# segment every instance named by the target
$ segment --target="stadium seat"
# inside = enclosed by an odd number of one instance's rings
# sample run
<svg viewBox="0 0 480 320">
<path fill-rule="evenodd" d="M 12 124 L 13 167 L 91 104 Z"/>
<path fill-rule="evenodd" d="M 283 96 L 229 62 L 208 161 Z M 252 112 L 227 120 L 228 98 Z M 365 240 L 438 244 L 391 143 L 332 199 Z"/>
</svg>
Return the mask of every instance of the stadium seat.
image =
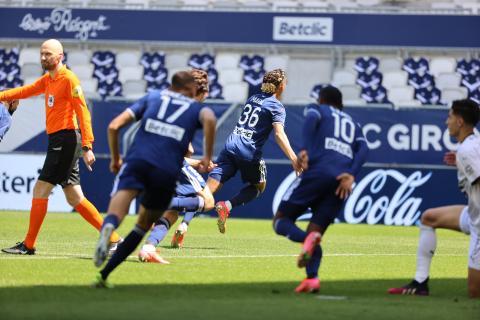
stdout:
<svg viewBox="0 0 480 320">
<path fill-rule="evenodd" d="M 355 85 L 356 81 L 356 74 L 352 71 L 347 70 L 343 69 L 339 69 L 341 70 L 335 70 L 333 74 L 332 81 L 331 81 L 334 86 Z"/>
<path fill-rule="evenodd" d="M 119 74 L 118 79 L 122 82 L 124 82 L 128 80 L 142 80 L 143 78 L 143 68 L 139 65 L 135 66 L 131 66 L 123 67 L 119 70 Z"/>
<path fill-rule="evenodd" d="M 359 86 L 355 85 L 342 85 L 344 86 L 339 86 L 338 88 L 342 94 L 344 100 L 358 100 L 362 101 L 360 98 L 361 89 Z"/>
<path fill-rule="evenodd" d="M 464 99 L 468 97 L 468 91 L 467 89 L 463 87 L 458 87 L 460 88 L 447 88 L 442 91 L 442 99 L 446 104 L 450 104 L 451 102 L 455 100 Z"/>
<path fill-rule="evenodd" d="M 70 66 L 81 65 L 85 65 L 90 64 L 92 54 L 90 50 L 69 50 L 68 53 L 68 57 L 67 64 Z"/>
<path fill-rule="evenodd" d="M 123 86 L 123 96 L 128 99 L 136 100 L 145 95 L 147 85 L 145 80 L 128 80 L 123 83 L 122 88 Z"/>
<path fill-rule="evenodd" d="M 287 1 L 283 0 L 281 1 L 273 1 L 272 4 L 272 9 L 275 10 L 280 10 L 284 9 L 289 10 L 295 10 L 300 4 L 300 3 L 294 0 Z"/>
<path fill-rule="evenodd" d="M 455 72 L 456 68 L 456 64 L 457 64 L 455 59 L 451 57 L 435 57 L 437 58 L 432 58 L 430 62 L 430 73 L 436 77 L 441 73 L 451 73 Z"/>
<path fill-rule="evenodd" d="M 234 69 L 238 67 L 240 59 L 240 54 L 238 53 L 230 53 L 224 52 L 226 53 L 218 53 L 215 58 L 215 67 L 217 70 L 228 69 Z"/>
<path fill-rule="evenodd" d="M 373 6 L 382 5 L 383 1 L 381 0 L 356 0 L 356 3 L 361 6 L 365 6 L 369 7 Z"/>
<path fill-rule="evenodd" d="M 226 101 L 231 102 L 236 102 L 241 103 L 245 102 L 248 97 L 248 84 L 244 82 L 239 82 L 241 83 L 231 83 L 227 85 L 223 86 L 223 96 Z"/>
<path fill-rule="evenodd" d="M 72 72 L 74 72 L 77 77 L 83 82 L 84 80 L 88 80 L 92 79 L 93 72 L 94 68 L 93 65 L 89 64 L 75 64 L 69 67 Z"/>
<path fill-rule="evenodd" d="M 33 62 L 29 62 L 22 65 L 20 74 L 23 79 L 31 77 L 40 77 L 43 73 L 43 69 L 39 63 L 38 62 L 34 63 Z"/>
<path fill-rule="evenodd" d="M 455 72 L 456 73 L 440 73 L 435 79 L 435 83 L 437 88 L 441 90 L 443 90 L 447 88 L 455 88 L 460 86 L 461 79 L 461 75 Z"/>
<path fill-rule="evenodd" d="M 149 8 L 149 0 L 124 0 L 125 2 L 125 8 L 130 9 L 144 9 Z"/>
<path fill-rule="evenodd" d="M 224 87 L 228 84 L 241 82 L 243 79 L 243 70 L 239 69 L 240 68 L 237 68 L 233 69 L 229 69 L 219 70 L 218 82 L 222 84 Z"/>
<path fill-rule="evenodd" d="M 391 71 L 396 71 L 401 70 L 403 64 L 401 59 L 397 57 L 393 57 L 389 58 L 384 58 L 380 59 L 379 70 L 379 71 L 383 73 Z"/>
<path fill-rule="evenodd" d="M 320 9 L 318 8 L 325 9 L 327 8 L 331 5 L 327 2 L 319 1 L 300 1 L 299 3 L 301 4 L 303 8 L 308 9 Z"/>
<path fill-rule="evenodd" d="M 125 67 L 134 67 L 139 65 L 140 61 L 140 55 L 141 55 L 139 51 L 135 51 L 131 50 L 132 51 L 124 51 L 117 53 L 116 58 L 116 64 L 122 68 Z"/>
<path fill-rule="evenodd" d="M 404 71 L 398 70 L 400 71 L 393 71 L 385 72 L 383 76 L 383 79 L 382 84 L 386 89 L 390 89 L 394 87 L 402 87 L 407 85 L 407 81 L 408 77 L 407 73 Z M 412 96 L 413 98 L 413 94 L 412 92 Z"/>
<path fill-rule="evenodd" d="M 37 63 L 37 65 L 40 61 L 40 53 L 39 49 L 35 48 L 26 48 L 22 50 L 21 49 L 19 56 L 19 61 L 18 63 L 20 66 L 26 63 Z"/>
<path fill-rule="evenodd" d="M 288 72 L 289 56 L 287 55 L 269 55 L 265 57 L 265 61 L 264 68 L 267 72 L 276 69 L 280 68 Z"/>
<path fill-rule="evenodd" d="M 188 68 L 187 64 L 188 60 L 188 55 L 187 53 L 179 52 L 175 52 L 171 53 L 167 53 L 165 57 L 165 65 L 167 69 L 183 68 L 184 71 Z"/>
<path fill-rule="evenodd" d="M 26 78 L 23 79 L 25 85 L 31 84 L 35 82 L 38 78 L 38 76 L 34 77 L 30 77 Z"/>
<path fill-rule="evenodd" d="M 397 106 L 402 105 L 408 105 L 409 102 L 414 100 L 414 90 L 412 87 L 404 86 L 399 86 L 397 87 L 393 87 L 389 89 L 388 90 L 388 97 L 391 102 L 395 105 Z M 414 105 L 419 105 L 415 101 Z"/>
</svg>

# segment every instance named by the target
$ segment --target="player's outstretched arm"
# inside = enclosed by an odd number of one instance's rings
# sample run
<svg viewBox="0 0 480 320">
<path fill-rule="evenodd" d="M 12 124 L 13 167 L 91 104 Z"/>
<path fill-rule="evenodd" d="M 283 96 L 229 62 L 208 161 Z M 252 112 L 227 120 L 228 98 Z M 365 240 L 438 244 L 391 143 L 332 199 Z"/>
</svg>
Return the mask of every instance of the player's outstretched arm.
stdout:
<svg viewBox="0 0 480 320">
<path fill-rule="evenodd" d="M 21 99 L 24 99 L 44 93 L 45 89 L 44 81 L 42 76 L 41 78 L 37 79 L 34 83 L 15 88 L 2 91 L 0 91 L 0 101 L 9 101 Z"/>
<path fill-rule="evenodd" d="M 119 146 L 119 130 L 126 125 L 134 121 L 134 117 L 131 112 L 127 109 L 111 121 L 108 127 L 108 142 L 111 156 L 110 169 L 114 174 L 117 174 L 122 164 L 122 161 L 120 157 Z"/>
<path fill-rule="evenodd" d="M 297 157 L 295 153 L 291 147 L 289 140 L 286 134 L 285 135 L 284 127 L 282 123 L 273 123 L 273 127 L 275 132 L 275 139 L 277 143 L 287 157 L 291 162 L 293 168 L 297 174 L 298 176 L 302 171 L 302 169 L 297 160 Z"/>
<path fill-rule="evenodd" d="M 204 156 L 201 164 L 199 168 L 200 172 L 206 172 L 210 166 L 210 163 L 212 159 L 215 139 L 216 129 L 216 117 L 214 113 L 210 108 L 204 107 L 200 112 L 200 122 L 202 123 L 204 132 Z"/>
</svg>

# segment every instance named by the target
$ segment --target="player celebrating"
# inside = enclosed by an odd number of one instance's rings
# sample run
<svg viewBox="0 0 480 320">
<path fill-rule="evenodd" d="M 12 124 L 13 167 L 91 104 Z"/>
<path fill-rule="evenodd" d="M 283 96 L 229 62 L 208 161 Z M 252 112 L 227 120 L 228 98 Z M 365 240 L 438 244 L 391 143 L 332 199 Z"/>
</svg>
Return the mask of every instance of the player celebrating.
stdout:
<svg viewBox="0 0 480 320">
<path fill-rule="evenodd" d="M 285 72 L 279 68 L 265 74 L 261 88 L 262 93 L 251 96 L 247 101 L 240 117 L 234 130 L 227 139 L 224 149 L 220 153 L 216 161 L 217 167 L 212 170 L 207 181 L 210 190 L 214 193 L 220 189 L 222 185 L 236 174 L 237 170 L 241 172 L 242 181 L 248 183 L 239 193 L 227 201 L 219 201 L 215 206 L 218 216 L 218 228 L 221 233 L 225 233 L 226 222 L 232 208 L 248 203 L 257 197 L 266 189 L 266 167 L 262 155 L 262 149 L 272 129 L 274 130 L 276 142 L 290 160 L 295 171 L 300 172 L 301 168 L 297 162 L 297 158 L 284 131 L 284 126 L 286 114 L 285 109 L 280 100 L 287 82 Z"/>
<path fill-rule="evenodd" d="M 303 292 L 317 292 L 320 287 L 318 272 L 322 256 L 321 239 L 328 227 L 332 223 L 339 213 L 343 202 L 351 192 L 355 177 L 366 159 L 368 148 L 360 126 L 354 122 L 350 115 L 342 111 L 343 106 L 341 93 L 336 87 L 328 86 L 321 90 L 318 103 L 307 106 L 305 122 L 303 128 L 303 147 L 299 154 L 299 161 L 305 171 L 289 188 L 281 202 L 274 218 L 274 229 L 277 234 L 285 236 L 292 241 L 303 243 L 303 247 L 298 259 L 298 267 L 306 267 L 307 278 L 294 290 L 298 293 Z M 313 212 L 306 232 L 299 228 L 295 223 L 296 219 L 305 212 L 309 207 Z"/>
<path fill-rule="evenodd" d="M 14 101 L 4 103 L 5 107 L 0 107 L 0 143 L 6 134 L 10 127 L 12 122 L 12 116 L 13 114 L 16 110 L 18 106 L 19 102 L 18 100 L 14 100 Z"/>
<path fill-rule="evenodd" d="M 46 73 L 32 84 L 0 92 L 0 101 L 10 101 L 18 99 L 24 99 L 41 94 L 45 94 L 46 129 L 48 136 L 48 151 L 42 170 L 33 190 L 33 197 L 28 231 L 25 240 L 10 248 L 2 249 L 3 253 L 35 255 L 35 242 L 46 214 L 48 205 L 48 198 L 54 186 L 58 184 L 62 186 L 67 202 L 79 212 L 84 219 L 97 229 L 100 230 L 103 220 L 96 208 L 84 197 L 80 184 L 78 155 L 83 149 L 83 159 L 87 167 L 91 172 L 95 157 L 91 147 L 94 140 L 91 124 L 90 114 L 85 101 L 79 81 L 75 74 L 62 64 L 63 54 L 63 48 L 59 40 L 51 39 L 43 43 L 40 50 L 41 64 Z M 114 243 L 121 239 L 115 232 L 110 240 Z M 81 136 L 78 129 L 77 116 L 80 122 Z"/>
<path fill-rule="evenodd" d="M 439 228 L 448 229 L 470 234 L 470 240 L 468 270 L 468 293 L 471 298 L 480 298 L 480 169 L 480 138 L 474 135 L 474 129 L 480 118 L 479 106 L 472 100 L 466 99 L 453 101 L 446 123 L 451 136 L 455 138 L 459 143 L 456 155 L 448 152 L 445 159 L 446 164 L 456 165 L 458 170 L 458 179 L 460 188 L 468 196 L 468 205 L 453 205 L 430 209 L 422 215 L 421 220 L 419 243 L 417 254 L 416 274 L 413 280 L 405 286 L 398 288 L 392 288 L 387 291 L 391 294 L 418 295 L 429 295 L 428 281 L 431 262 L 436 248 L 436 236 L 435 229 Z"/>
<path fill-rule="evenodd" d="M 173 76 L 171 89 L 162 91 L 152 91 L 114 119 L 109 126 L 108 137 L 111 155 L 111 171 L 118 172 L 108 210 L 96 248 L 94 258 L 95 265 L 100 266 L 105 261 L 111 233 L 117 228 L 127 213 L 131 202 L 139 193 L 143 192 L 137 224 L 97 276 L 96 287 L 105 287 L 107 276 L 133 252 L 151 226 L 166 210 L 171 200 L 182 165 L 184 155 L 196 129 L 203 124 L 206 148 L 201 168 L 208 168 L 213 152 L 216 119 L 213 111 L 192 99 L 196 94 L 196 86 L 194 78 L 189 72 L 178 72 Z M 136 134 L 132 145 L 127 154 L 125 163 L 122 165 L 119 152 L 118 131 L 136 118 L 142 120 L 140 129 Z"/>
</svg>

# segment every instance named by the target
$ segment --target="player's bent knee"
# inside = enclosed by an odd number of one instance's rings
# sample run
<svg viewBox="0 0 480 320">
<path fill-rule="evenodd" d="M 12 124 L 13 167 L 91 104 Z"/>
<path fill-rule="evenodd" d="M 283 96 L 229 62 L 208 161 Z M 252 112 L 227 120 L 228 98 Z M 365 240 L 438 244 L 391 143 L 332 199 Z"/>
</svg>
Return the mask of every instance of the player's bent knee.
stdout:
<svg viewBox="0 0 480 320">
<path fill-rule="evenodd" d="M 433 228 L 437 227 L 436 226 L 437 218 L 436 220 L 435 210 L 433 209 L 428 209 L 422 214 L 421 219 L 421 223 L 424 225 L 429 226 Z"/>
</svg>

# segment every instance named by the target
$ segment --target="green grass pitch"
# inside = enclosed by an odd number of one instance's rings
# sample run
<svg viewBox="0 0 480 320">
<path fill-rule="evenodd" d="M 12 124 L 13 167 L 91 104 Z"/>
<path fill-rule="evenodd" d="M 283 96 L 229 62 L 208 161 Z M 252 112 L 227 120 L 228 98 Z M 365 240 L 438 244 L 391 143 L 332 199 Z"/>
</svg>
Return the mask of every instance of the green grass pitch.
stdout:
<svg viewBox="0 0 480 320">
<path fill-rule="evenodd" d="M 320 272 L 322 285 L 320 294 L 297 295 L 292 291 L 304 276 L 304 271 L 296 267 L 296 257 L 300 246 L 274 234 L 270 221 L 230 219 L 226 235 L 218 234 L 215 219 L 193 219 L 183 249 L 169 249 L 171 231 L 161 249 L 161 255 L 171 261 L 171 265 L 142 264 L 132 257 L 111 274 L 110 281 L 116 287 L 112 290 L 94 289 L 89 286 L 96 272 L 91 259 L 98 233 L 76 214 L 55 214 L 49 213 L 45 221 L 37 245 L 37 256 L 13 256 L 0 254 L 0 319 L 266 319 L 480 319 L 480 301 L 466 298 L 466 285 L 468 238 L 460 233 L 445 231 L 438 232 L 438 249 L 431 269 L 431 297 L 392 296 L 385 294 L 388 287 L 405 284 L 414 274 L 418 229 L 414 228 L 338 224 L 331 227 L 323 240 L 324 256 Z M 23 238 L 28 222 L 28 214 L 23 212 L 0 212 L 0 247 L 10 246 Z M 120 233 L 125 236 L 134 223 L 134 217 L 127 217 L 120 229 Z"/>
</svg>

